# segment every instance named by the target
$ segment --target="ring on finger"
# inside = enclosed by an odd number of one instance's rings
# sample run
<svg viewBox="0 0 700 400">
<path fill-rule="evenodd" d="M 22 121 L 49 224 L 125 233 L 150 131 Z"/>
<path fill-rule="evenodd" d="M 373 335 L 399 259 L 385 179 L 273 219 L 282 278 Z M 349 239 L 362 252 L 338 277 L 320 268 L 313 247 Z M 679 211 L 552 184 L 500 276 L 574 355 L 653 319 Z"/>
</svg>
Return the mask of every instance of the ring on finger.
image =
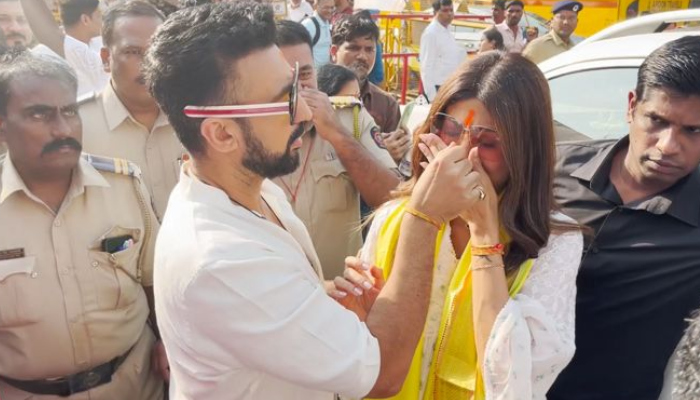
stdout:
<svg viewBox="0 0 700 400">
<path fill-rule="evenodd" d="M 480 201 L 485 199 L 486 195 L 486 194 L 483 187 L 482 186 L 478 186 L 474 188 L 479 192 L 479 199 Z"/>
</svg>

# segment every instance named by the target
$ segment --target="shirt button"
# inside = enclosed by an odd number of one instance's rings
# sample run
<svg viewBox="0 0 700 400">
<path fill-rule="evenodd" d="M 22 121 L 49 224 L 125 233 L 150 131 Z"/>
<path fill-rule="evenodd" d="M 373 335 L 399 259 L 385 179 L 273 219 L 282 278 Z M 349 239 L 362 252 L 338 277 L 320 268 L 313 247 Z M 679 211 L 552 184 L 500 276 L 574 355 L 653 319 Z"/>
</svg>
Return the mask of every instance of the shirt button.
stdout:
<svg viewBox="0 0 700 400">
<path fill-rule="evenodd" d="M 598 254 L 599 252 L 599 248 L 597 246 L 593 246 L 591 249 L 591 252 L 594 254 Z"/>
<path fill-rule="evenodd" d="M 56 227 L 60 227 L 62 223 L 61 219 L 60 218 L 56 218 L 54 222 L 54 226 Z"/>
<path fill-rule="evenodd" d="M 91 263 L 92 267 L 97 267 L 99 266 L 99 262 L 95 261 L 94 261 Z"/>
<path fill-rule="evenodd" d="M 32 278 L 36 278 L 38 275 L 38 273 L 36 272 L 32 272 L 30 276 Z"/>
</svg>

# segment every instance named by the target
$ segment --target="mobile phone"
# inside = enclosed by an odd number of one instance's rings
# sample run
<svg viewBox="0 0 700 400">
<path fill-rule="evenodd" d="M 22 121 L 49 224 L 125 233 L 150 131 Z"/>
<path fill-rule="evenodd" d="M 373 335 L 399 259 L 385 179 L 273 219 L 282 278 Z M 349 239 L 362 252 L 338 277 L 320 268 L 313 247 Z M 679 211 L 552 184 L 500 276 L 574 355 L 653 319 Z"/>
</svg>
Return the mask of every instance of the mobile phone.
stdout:
<svg viewBox="0 0 700 400">
<path fill-rule="evenodd" d="M 101 250 L 108 253 L 112 254 L 120 251 L 125 250 L 125 244 L 129 241 L 134 239 L 131 235 L 121 235 L 115 237 L 107 238 L 103 239 L 101 243 Z"/>
</svg>

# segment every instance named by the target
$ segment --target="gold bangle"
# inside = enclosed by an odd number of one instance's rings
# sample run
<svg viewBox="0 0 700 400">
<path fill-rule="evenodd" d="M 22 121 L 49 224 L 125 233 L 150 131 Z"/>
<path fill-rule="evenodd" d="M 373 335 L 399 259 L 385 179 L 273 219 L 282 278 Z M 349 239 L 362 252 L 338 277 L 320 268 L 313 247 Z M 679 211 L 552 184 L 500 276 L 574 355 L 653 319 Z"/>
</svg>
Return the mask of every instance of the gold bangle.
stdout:
<svg viewBox="0 0 700 400">
<path fill-rule="evenodd" d="M 493 268 L 504 268 L 506 267 L 502 264 L 486 264 L 482 265 L 473 265 L 471 268 L 472 271 L 479 270 L 481 270 Z"/>
<path fill-rule="evenodd" d="M 405 207 L 405 212 L 406 212 L 429 223 L 434 226 L 440 229 L 442 224 L 437 221 L 429 216 L 413 208 L 409 207 Z"/>
</svg>

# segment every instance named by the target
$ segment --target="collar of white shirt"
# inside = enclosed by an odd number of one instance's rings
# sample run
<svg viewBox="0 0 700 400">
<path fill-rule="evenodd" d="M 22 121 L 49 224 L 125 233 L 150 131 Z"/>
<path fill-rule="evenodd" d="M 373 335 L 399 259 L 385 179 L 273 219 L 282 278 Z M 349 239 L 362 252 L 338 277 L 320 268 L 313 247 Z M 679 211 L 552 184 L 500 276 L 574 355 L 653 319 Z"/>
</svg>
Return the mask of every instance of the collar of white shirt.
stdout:
<svg viewBox="0 0 700 400">
<path fill-rule="evenodd" d="M 306 228 L 296 215 L 281 189 L 270 180 L 264 179 L 261 189 L 261 196 L 283 225 L 285 230 L 292 236 L 300 251 L 304 253 L 319 279 L 323 282 L 323 275 L 320 262 Z M 272 222 L 261 219 L 241 206 L 235 206 L 226 193 L 221 189 L 206 184 L 201 181 L 190 171 L 191 167 L 190 161 L 183 165 L 178 185 L 186 199 L 219 209 L 227 214 L 236 212 L 237 217 L 256 224 L 272 224 Z"/>
</svg>

